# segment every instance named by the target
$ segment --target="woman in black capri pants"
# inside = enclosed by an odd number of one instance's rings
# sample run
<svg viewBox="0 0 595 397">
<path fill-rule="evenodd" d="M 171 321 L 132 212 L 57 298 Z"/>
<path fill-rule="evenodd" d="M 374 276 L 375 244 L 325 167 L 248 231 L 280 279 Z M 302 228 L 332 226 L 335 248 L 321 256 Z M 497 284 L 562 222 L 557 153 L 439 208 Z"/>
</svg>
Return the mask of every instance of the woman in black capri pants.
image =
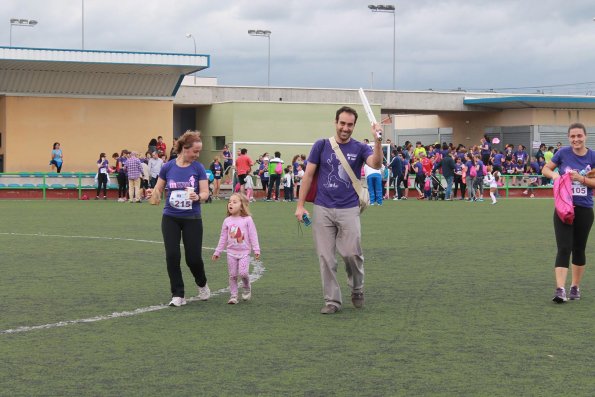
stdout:
<svg viewBox="0 0 595 397">
<path fill-rule="evenodd" d="M 592 189 L 595 185 L 595 176 L 588 174 L 595 166 L 595 152 L 586 147 L 587 134 L 584 124 L 574 123 L 568 129 L 569 146 L 561 148 L 544 167 L 542 172 L 544 176 L 553 180 L 567 173 L 571 174 L 572 182 L 572 193 L 575 215 L 573 224 L 569 225 L 562 222 L 554 211 L 554 228 L 557 246 L 557 254 L 555 262 L 555 269 L 556 289 L 553 301 L 557 303 L 565 303 L 567 299 L 574 300 L 580 299 L 580 282 L 584 273 L 586 264 L 585 249 L 589 233 L 594 220 L 593 205 L 593 193 Z M 570 293 L 567 298 L 565 284 L 572 254 Z M 558 167 L 558 172 L 553 171 Z"/>
</svg>

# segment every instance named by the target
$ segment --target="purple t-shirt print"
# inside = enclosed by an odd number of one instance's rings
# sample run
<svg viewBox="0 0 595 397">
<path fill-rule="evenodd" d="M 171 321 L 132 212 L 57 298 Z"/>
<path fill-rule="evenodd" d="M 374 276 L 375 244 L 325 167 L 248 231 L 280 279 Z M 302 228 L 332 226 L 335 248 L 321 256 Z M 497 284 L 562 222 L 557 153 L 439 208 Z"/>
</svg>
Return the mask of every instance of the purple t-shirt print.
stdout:
<svg viewBox="0 0 595 397">
<path fill-rule="evenodd" d="M 198 181 L 207 179 L 206 171 L 203 165 L 195 161 L 187 167 L 179 167 L 174 160 L 172 160 L 163 165 L 158 177 L 166 181 L 166 201 L 163 214 L 175 217 L 190 217 L 199 216 L 201 213 L 200 203 L 197 201 L 193 201 L 190 210 L 174 208 L 170 203 L 172 192 L 184 191 L 188 187 L 193 187 L 195 192 L 199 192 Z"/>
<path fill-rule="evenodd" d="M 583 156 L 578 156 L 573 152 L 571 147 L 567 146 L 560 149 L 554 154 L 551 161 L 558 166 L 559 174 L 563 175 L 574 170 L 582 174 L 585 174 L 595 167 L 595 153 L 591 149 L 587 149 L 587 153 Z M 592 188 L 584 186 L 578 182 L 573 182 L 572 186 L 573 200 L 574 205 L 589 208 L 593 208 L 593 193 Z"/>
<path fill-rule="evenodd" d="M 352 185 L 351 179 L 334 152 L 328 139 L 317 140 L 313 146 L 307 161 L 317 165 L 318 175 L 318 181 L 316 198 L 314 204 L 329 208 L 336 208 L 340 209 L 351 208 L 359 206 L 359 199 L 357 193 Z M 338 144 L 340 148 L 356 177 L 361 174 L 361 167 L 368 157 L 374 153 L 368 145 L 352 139 L 344 144 Z"/>
</svg>

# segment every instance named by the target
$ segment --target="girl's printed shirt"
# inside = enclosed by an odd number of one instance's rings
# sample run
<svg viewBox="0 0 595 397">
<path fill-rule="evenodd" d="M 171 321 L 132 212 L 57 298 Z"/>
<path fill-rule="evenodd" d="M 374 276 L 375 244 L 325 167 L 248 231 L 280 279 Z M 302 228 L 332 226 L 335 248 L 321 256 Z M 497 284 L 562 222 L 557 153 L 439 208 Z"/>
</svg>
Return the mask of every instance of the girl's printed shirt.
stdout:
<svg viewBox="0 0 595 397">
<path fill-rule="evenodd" d="M 238 216 L 228 216 L 224 221 L 221 230 L 219 242 L 215 250 L 214 255 L 221 256 L 221 252 L 226 248 L 227 255 L 237 258 L 242 258 L 250 254 L 251 249 L 256 254 L 260 254 L 260 248 L 255 224 L 251 216 L 244 217 Z"/>
<path fill-rule="evenodd" d="M 578 156 L 573 152 L 571 147 L 567 146 L 562 148 L 555 153 L 551 161 L 558 166 L 559 174 L 563 175 L 572 171 L 577 171 L 579 174 L 584 175 L 590 171 L 595 165 L 595 152 L 590 149 L 587 149 L 587 153 L 583 156 Z M 593 193 L 592 188 L 584 185 L 577 181 L 573 181 L 572 184 L 573 204 L 579 206 L 589 208 L 593 208 Z"/>
<path fill-rule="evenodd" d="M 166 181 L 166 201 L 163 213 L 165 215 L 176 217 L 188 217 L 199 218 L 201 214 L 201 209 L 199 201 L 191 201 L 188 197 L 186 188 L 191 187 L 195 192 L 199 193 L 199 186 L 198 184 L 200 180 L 207 180 L 206 170 L 202 164 L 196 161 L 192 162 L 188 167 L 179 167 L 174 159 L 163 165 L 158 177 Z"/>
</svg>

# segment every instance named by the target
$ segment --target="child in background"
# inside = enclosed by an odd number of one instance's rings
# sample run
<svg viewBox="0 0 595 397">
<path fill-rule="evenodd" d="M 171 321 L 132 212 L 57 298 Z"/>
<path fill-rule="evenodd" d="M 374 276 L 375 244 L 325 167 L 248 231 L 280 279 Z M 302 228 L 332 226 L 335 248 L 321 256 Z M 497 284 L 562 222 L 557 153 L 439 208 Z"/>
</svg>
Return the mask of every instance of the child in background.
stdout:
<svg viewBox="0 0 595 397">
<path fill-rule="evenodd" d="M 297 174 L 295 175 L 296 193 L 296 198 L 299 198 L 300 189 L 301 185 L 301 181 L 304 175 L 304 172 L 302 164 L 298 164 L 297 169 Z"/>
<path fill-rule="evenodd" d="M 286 173 L 283 177 L 284 195 L 284 200 L 282 201 L 293 201 L 293 197 L 294 183 L 293 179 L 294 177 L 293 172 L 293 168 L 291 165 L 286 167 L 284 171 Z"/>
<path fill-rule="evenodd" d="M 239 193 L 235 193 L 230 196 L 227 208 L 227 216 L 224 221 L 222 227 L 219 242 L 212 257 L 214 261 L 218 260 L 224 248 L 226 247 L 229 278 L 230 293 L 231 295 L 228 304 L 238 304 L 238 275 L 243 283 L 243 288 L 242 299 L 246 301 L 251 299 L 251 288 L 249 274 L 249 255 L 251 250 L 253 251 L 256 259 L 260 259 L 260 250 L 256 228 L 248 208 L 249 204 L 248 200 L 245 195 Z"/>
<path fill-rule="evenodd" d="M 489 185 L 490 189 L 490 196 L 492 200 L 493 205 L 497 203 L 497 199 L 496 198 L 498 185 L 499 179 L 500 181 L 501 174 L 498 170 L 491 172 L 491 166 L 488 166 L 488 171 L 484 179 Z"/>
<path fill-rule="evenodd" d="M 252 175 L 247 175 L 245 179 L 245 183 L 244 187 L 246 192 L 246 197 L 248 198 L 249 202 L 255 202 L 254 195 L 253 197 L 254 187 L 253 179 Z"/>
</svg>

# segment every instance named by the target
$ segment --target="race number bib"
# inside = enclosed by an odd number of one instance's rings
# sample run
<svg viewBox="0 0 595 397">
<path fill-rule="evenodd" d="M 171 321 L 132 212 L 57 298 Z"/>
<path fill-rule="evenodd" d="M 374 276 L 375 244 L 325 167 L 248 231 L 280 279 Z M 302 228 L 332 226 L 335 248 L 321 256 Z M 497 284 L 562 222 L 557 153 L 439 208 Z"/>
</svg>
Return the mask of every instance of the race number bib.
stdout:
<svg viewBox="0 0 595 397">
<path fill-rule="evenodd" d="M 99 169 L 99 173 L 102 174 L 107 174 L 107 169 L 104 167 L 103 167 Z"/>
<path fill-rule="evenodd" d="M 188 194 L 185 190 L 176 190 L 171 192 L 169 199 L 169 203 L 171 207 L 180 210 L 192 210 L 192 201 L 189 199 Z"/>
<path fill-rule="evenodd" d="M 575 196 L 586 197 L 587 195 L 587 187 L 579 183 L 575 184 L 573 182 L 572 187 L 572 195 Z"/>
</svg>

